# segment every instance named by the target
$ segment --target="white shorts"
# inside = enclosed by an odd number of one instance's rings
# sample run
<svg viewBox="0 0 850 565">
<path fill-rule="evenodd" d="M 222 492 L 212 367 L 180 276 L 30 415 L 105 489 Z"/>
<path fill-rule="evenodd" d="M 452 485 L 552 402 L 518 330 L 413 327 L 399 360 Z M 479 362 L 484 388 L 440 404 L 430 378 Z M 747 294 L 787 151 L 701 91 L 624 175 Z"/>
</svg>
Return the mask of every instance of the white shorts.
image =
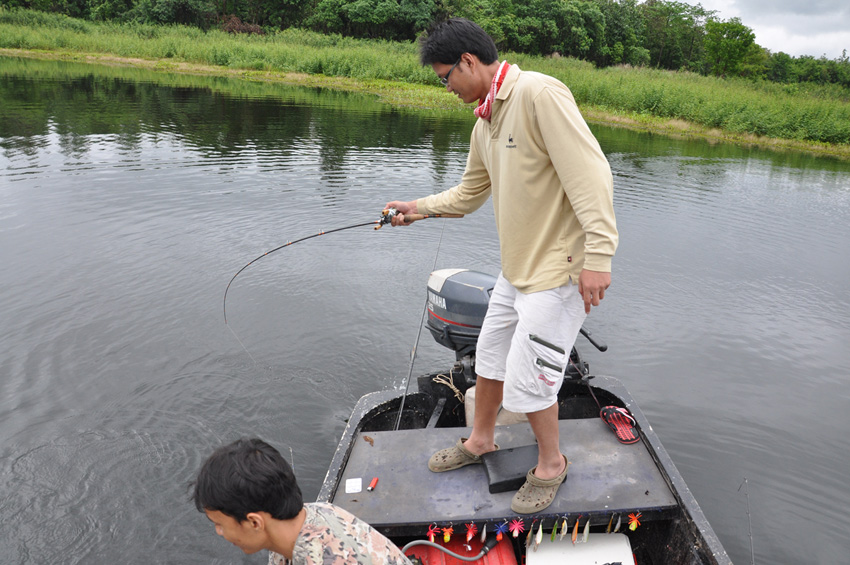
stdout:
<svg viewBox="0 0 850 565">
<path fill-rule="evenodd" d="M 526 294 L 517 291 L 500 273 L 490 299 L 488 308 L 477 343 L 476 356 L 476 373 L 483 378 L 504 381 L 503 406 L 510 411 L 524 413 L 536 412 L 548 408 L 557 402 L 557 395 L 563 380 L 569 354 L 586 316 L 583 300 L 576 285 L 568 284 L 554 289 Z"/>
</svg>

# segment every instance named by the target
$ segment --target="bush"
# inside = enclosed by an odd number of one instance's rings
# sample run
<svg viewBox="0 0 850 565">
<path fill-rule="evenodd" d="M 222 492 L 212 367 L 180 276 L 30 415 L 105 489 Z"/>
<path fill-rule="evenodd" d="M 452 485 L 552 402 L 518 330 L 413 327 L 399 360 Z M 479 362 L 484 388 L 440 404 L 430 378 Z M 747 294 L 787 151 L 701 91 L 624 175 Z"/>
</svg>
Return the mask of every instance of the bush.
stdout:
<svg viewBox="0 0 850 565">
<path fill-rule="evenodd" d="M 264 35 L 265 32 L 260 25 L 244 23 L 240 18 L 235 15 L 230 15 L 223 18 L 221 29 L 227 33 L 236 34 L 253 34 Z"/>
</svg>

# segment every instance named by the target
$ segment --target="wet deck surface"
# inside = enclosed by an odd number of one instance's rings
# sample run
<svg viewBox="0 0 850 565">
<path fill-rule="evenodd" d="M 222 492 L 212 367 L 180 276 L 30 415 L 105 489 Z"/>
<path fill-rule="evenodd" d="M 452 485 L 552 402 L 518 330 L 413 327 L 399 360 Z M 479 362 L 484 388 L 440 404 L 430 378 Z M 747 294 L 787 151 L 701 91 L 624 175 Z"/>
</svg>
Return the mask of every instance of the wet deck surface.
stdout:
<svg viewBox="0 0 850 565">
<path fill-rule="evenodd" d="M 332 502 L 347 509 L 374 526 L 381 527 L 400 523 L 417 524 L 497 520 L 515 516 L 510 507 L 513 492 L 490 494 L 484 465 L 472 465 L 447 473 L 431 473 L 426 466 L 432 452 L 454 444 L 459 437 L 468 435 L 469 428 L 433 428 L 429 429 L 371 432 L 356 435 L 351 454 Z M 568 456 L 570 465 L 567 479 L 561 487 L 553 504 L 543 515 L 602 516 L 617 512 L 643 511 L 648 519 L 653 513 L 660 515 L 676 507 L 676 500 L 643 443 L 621 445 L 600 418 L 560 421 L 560 443 L 562 452 Z M 502 449 L 534 444 L 534 437 L 528 423 L 497 427 L 496 441 Z M 362 492 L 345 493 L 346 480 L 362 479 Z M 370 493 L 366 489 L 373 477 L 379 477 L 377 488 Z"/>
</svg>

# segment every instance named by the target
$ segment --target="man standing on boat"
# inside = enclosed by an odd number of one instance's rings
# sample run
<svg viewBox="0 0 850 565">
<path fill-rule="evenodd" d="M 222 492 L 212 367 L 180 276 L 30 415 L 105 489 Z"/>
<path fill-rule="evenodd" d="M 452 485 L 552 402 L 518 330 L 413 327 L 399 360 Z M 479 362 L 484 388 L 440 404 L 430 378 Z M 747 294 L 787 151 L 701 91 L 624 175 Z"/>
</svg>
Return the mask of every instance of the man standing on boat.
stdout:
<svg viewBox="0 0 850 565">
<path fill-rule="evenodd" d="M 492 195 L 500 246 L 502 271 L 494 288 L 477 345 L 475 410 L 472 433 L 454 446 L 435 453 L 428 462 L 431 471 L 442 472 L 481 462 L 480 455 L 495 450 L 495 421 L 500 408 L 526 414 L 539 446 L 538 464 L 528 474 L 525 483 L 513 498 L 511 510 L 524 514 L 537 513 L 550 505 L 567 474 L 568 460 L 560 451 L 557 396 L 573 344 L 591 306 L 598 306 L 610 284 L 611 261 L 619 241 L 613 206 L 613 182 L 609 164 L 581 115 L 568 88 L 558 80 L 499 61 L 494 41 L 476 24 L 464 19 L 451 19 L 439 25 L 421 42 L 421 64 L 431 66 L 447 89 L 467 103 L 478 102 L 467 163 L 461 184 L 441 193 L 409 202 L 393 201 L 385 205 L 398 211 L 391 225 L 407 225 L 404 214 L 468 214 L 479 208 Z"/>
</svg>

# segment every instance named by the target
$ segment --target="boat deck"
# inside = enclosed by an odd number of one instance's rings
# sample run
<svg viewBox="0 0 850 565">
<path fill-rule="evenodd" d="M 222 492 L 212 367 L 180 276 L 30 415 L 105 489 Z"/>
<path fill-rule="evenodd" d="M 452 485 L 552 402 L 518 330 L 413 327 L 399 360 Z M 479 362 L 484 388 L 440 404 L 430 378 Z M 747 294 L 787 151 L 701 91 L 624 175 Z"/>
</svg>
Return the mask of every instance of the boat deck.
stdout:
<svg viewBox="0 0 850 565">
<path fill-rule="evenodd" d="M 514 491 L 490 494 L 484 465 L 472 465 L 446 473 L 431 473 L 426 463 L 434 451 L 453 445 L 460 436 L 468 436 L 470 428 L 426 428 L 420 429 L 356 433 L 349 457 L 332 501 L 376 527 L 386 529 L 400 524 L 417 525 L 454 523 L 456 530 L 466 521 L 500 521 L 517 516 L 509 508 Z M 560 445 L 570 462 L 567 480 L 561 487 L 553 504 L 539 516 L 568 516 L 571 520 L 581 514 L 595 525 L 607 523 L 612 513 L 643 512 L 642 521 L 670 517 L 677 508 L 677 501 L 642 441 L 631 445 L 620 444 L 600 418 L 560 420 Z M 496 441 L 502 449 L 531 445 L 536 441 L 528 423 L 496 427 Z M 363 491 L 346 493 L 346 480 L 360 478 Z M 379 481 L 374 491 L 365 490 L 375 476 Z"/>
</svg>

